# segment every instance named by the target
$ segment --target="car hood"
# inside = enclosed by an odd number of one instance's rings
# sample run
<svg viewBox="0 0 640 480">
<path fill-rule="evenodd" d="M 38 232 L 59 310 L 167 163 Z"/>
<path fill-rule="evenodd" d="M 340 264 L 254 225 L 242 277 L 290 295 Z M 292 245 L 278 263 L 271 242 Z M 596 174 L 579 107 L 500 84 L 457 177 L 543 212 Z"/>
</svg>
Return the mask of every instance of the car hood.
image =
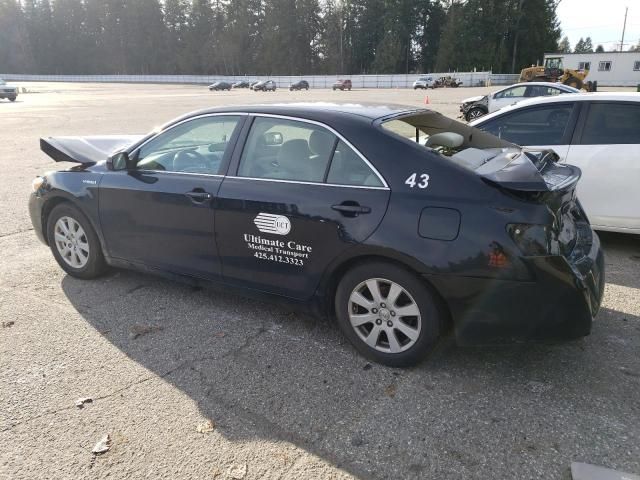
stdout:
<svg viewBox="0 0 640 480">
<path fill-rule="evenodd" d="M 461 103 L 470 103 L 477 102 L 483 99 L 485 97 L 483 96 L 473 96 L 475 97 L 471 97 L 464 99 L 463 99 Z"/>
<path fill-rule="evenodd" d="M 42 151 L 57 162 L 71 162 L 85 164 L 93 164 L 105 160 L 116 152 L 123 150 L 145 137 L 142 135 L 103 135 L 105 136 L 70 137 L 48 137 L 40 139 L 40 146 Z"/>
</svg>

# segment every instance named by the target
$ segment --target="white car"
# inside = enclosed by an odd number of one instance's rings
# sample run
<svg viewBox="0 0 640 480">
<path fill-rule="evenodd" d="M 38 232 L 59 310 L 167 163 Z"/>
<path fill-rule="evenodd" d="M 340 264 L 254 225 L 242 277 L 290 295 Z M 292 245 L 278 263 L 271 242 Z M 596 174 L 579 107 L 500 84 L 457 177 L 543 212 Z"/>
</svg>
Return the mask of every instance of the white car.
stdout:
<svg viewBox="0 0 640 480">
<path fill-rule="evenodd" d="M 550 82 L 527 82 L 509 86 L 487 95 L 472 97 L 463 100 L 460 109 L 462 115 L 467 121 L 471 121 L 489 113 L 492 113 L 504 107 L 529 98 L 538 97 L 554 96 L 566 93 L 579 93 L 580 90 L 563 84 Z"/>
<path fill-rule="evenodd" d="M 418 80 L 414 81 L 413 85 L 413 89 L 425 89 L 432 88 L 434 83 L 434 80 L 432 76 L 421 76 Z"/>
<path fill-rule="evenodd" d="M 577 189 L 579 199 L 595 229 L 640 234 L 640 93 L 590 93 L 586 94 L 572 94 L 527 100 L 476 120 L 471 125 L 513 143 L 523 146 L 552 149 L 559 155 L 560 161 L 580 167 L 582 174 Z"/>
</svg>

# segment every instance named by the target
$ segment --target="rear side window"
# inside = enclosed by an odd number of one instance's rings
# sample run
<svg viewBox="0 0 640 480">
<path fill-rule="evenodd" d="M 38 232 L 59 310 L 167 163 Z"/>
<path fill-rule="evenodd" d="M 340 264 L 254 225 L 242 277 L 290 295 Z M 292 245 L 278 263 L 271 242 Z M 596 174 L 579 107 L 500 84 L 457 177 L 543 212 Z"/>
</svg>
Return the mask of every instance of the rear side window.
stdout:
<svg viewBox="0 0 640 480">
<path fill-rule="evenodd" d="M 241 157 L 238 175 L 244 177 L 311 182 L 323 182 L 337 138 L 334 134 L 321 127 L 309 123 L 277 118 L 258 117 L 254 120 Z"/>
<path fill-rule="evenodd" d="M 565 141 L 565 135 L 571 116 L 573 105 L 569 104 L 553 104 L 519 110 L 499 117 L 477 126 L 481 129 L 509 142 L 524 146 L 535 146 L 562 145 Z"/>
<path fill-rule="evenodd" d="M 264 117 L 257 117 L 254 121 L 247 139 L 239 165 L 238 176 L 264 179 L 283 180 L 317 183 L 328 183 L 340 185 L 378 187 L 384 186 L 381 180 L 365 161 L 348 145 L 334 134 L 321 126 L 304 122 L 278 118 Z"/>
<path fill-rule="evenodd" d="M 553 87 L 539 85 L 529 86 L 529 90 L 526 95 L 530 97 L 547 96 L 552 96 L 557 95 L 564 92 L 557 88 Z"/>
<path fill-rule="evenodd" d="M 590 105 L 582 134 L 580 143 L 586 145 L 615 144 L 640 144 L 640 104 L 606 103 L 594 103 Z"/>
<path fill-rule="evenodd" d="M 383 187 L 382 182 L 366 163 L 343 141 L 339 141 L 336 147 L 327 179 L 327 183 L 345 185 L 360 186 Z"/>
</svg>

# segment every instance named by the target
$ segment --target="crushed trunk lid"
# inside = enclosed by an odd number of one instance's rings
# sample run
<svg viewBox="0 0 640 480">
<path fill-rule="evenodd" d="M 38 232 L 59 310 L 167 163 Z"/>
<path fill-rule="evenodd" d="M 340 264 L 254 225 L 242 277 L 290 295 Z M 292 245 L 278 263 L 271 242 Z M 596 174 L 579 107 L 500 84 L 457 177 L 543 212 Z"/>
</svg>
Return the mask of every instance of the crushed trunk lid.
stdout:
<svg viewBox="0 0 640 480">
<path fill-rule="evenodd" d="M 573 189 L 581 176 L 581 172 L 578 167 L 557 163 L 558 157 L 553 151 L 545 150 L 538 151 L 523 149 L 519 151 L 510 150 L 496 156 L 476 169 L 476 173 L 488 182 L 513 191 L 526 192 L 549 192 L 564 191 Z"/>
<path fill-rule="evenodd" d="M 144 137 L 141 135 L 106 135 L 102 136 L 74 137 L 48 137 L 40 139 L 40 149 L 56 162 L 71 162 L 85 164 L 94 164 L 98 162 L 106 160 L 111 155 L 128 147 Z"/>
</svg>

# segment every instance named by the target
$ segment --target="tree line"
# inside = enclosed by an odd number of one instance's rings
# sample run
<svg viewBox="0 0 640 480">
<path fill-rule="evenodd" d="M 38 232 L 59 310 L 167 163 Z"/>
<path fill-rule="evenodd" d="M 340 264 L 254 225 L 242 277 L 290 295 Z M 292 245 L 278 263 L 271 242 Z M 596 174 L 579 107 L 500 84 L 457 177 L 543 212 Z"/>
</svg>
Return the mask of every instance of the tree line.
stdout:
<svg viewBox="0 0 640 480">
<path fill-rule="evenodd" d="M 565 36 L 560 42 L 558 47 L 559 53 L 605 53 L 604 45 L 598 44 L 594 51 L 593 42 L 590 36 L 585 38 L 580 37 L 573 50 L 572 49 L 569 39 Z M 640 51 L 640 39 L 637 45 L 631 45 L 628 51 Z M 613 52 L 620 51 L 618 44 L 615 44 L 611 50 Z"/>
<path fill-rule="evenodd" d="M 0 71 L 7 73 L 74 74 L 158 74 L 269 75 L 398 73 L 416 73 L 481 70 L 508 73 L 539 62 L 544 52 L 557 51 L 560 31 L 556 13 L 557 0 L 114 0 L 0 0 Z"/>
</svg>

